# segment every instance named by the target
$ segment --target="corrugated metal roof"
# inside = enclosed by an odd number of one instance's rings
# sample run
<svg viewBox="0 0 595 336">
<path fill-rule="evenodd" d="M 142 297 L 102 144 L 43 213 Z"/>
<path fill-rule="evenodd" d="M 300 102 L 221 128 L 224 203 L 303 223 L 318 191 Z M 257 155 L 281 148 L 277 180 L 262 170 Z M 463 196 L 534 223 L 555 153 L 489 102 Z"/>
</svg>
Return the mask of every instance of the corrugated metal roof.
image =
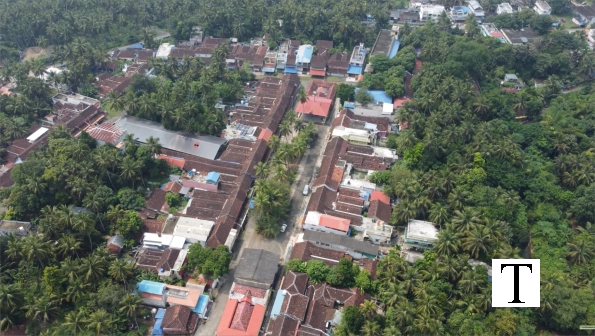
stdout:
<svg viewBox="0 0 595 336">
<path fill-rule="evenodd" d="M 161 124 L 154 122 L 130 116 L 128 116 L 119 120 L 116 125 L 126 130 L 128 134 L 133 134 L 139 142 L 146 143 L 147 139 L 152 136 L 158 139 L 163 148 L 214 160 L 217 156 L 220 149 L 228 140 L 212 136 L 200 136 L 196 134 L 166 130 Z"/>
<path fill-rule="evenodd" d="M 162 295 L 165 287 L 166 285 L 163 283 L 156 282 L 147 280 L 142 280 L 141 282 L 137 283 L 137 290 L 140 292 L 148 293 L 153 294 Z"/>
</svg>

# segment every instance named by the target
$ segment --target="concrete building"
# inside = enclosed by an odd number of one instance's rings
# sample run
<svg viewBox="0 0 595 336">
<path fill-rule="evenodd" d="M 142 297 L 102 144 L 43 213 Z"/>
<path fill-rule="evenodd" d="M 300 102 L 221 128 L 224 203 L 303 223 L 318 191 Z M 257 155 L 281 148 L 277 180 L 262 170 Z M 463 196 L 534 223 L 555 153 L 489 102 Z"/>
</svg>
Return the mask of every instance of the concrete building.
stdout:
<svg viewBox="0 0 595 336">
<path fill-rule="evenodd" d="M 445 11 L 445 7 L 441 5 L 421 5 L 420 9 L 419 16 L 420 21 L 426 21 L 429 19 L 436 21 L 437 21 L 438 17 Z"/>
<path fill-rule="evenodd" d="M 301 45 L 298 49 L 296 57 L 296 67 L 297 73 L 307 74 L 309 71 L 313 53 L 313 45 Z"/>
<path fill-rule="evenodd" d="M 540 15 L 551 15 L 551 8 L 549 4 L 546 1 L 542 0 L 537 0 L 533 8 L 536 13 Z"/>
<path fill-rule="evenodd" d="M 470 13 L 474 15 L 477 20 L 483 21 L 485 18 L 485 13 L 478 1 L 472 0 L 468 2 L 468 8 L 470 9 Z"/>
<path fill-rule="evenodd" d="M 404 237 L 404 243 L 410 248 L 426 250 L 424 249 L 430 249 L 438 239 L 438 231 L 433 223 L 425 221 L 417 220 L 410 220 L 405 230 Z"/>
<path fill-rule="evenodd" d="M 359 43 L 361 44 L 353 48 L 349 63 L 349 67 L 347 73 L 349 77 L 356 77 L 362 74 L 366 55 L 366 50 L 363 43 Z"/>
<path fill-rule="evenodd" d="M 345 235 L 349 236 L 350 230 L 350 220 L 342 218 L 331 216 L 314 211 L 309 211 L 306 216 L 305 222 L 302 229 L 314 231 L 331 233 L 339 235 Z"/>
<path fill-rule="evenodd" d="M 465 6 L 453 6 L 450 11 L 449 15 L 452 21 L 464 21 L 467 17 L 469 14 L 469 8 Z"/>
<path fill-rule="evenodd" d="M 211 231 L 215 224 L 215 221 L 210 221 L 187 217 L 180 217 L 177 222 L 174 229 L 173 234 L 175 236 L 184 237 L 187 243 L 199 243 L 204 247 Z"/>
<path fill-rule="evenodd" d="M 348 237 L 324 232 L 306 231 L 298 235 L 297 242 L 308 241 L 313 243 L 321 247 L 335 250 L 347 253 L 348 254 L 355 259 L 368 258 L 376 258 L 379 250 L 378 247 L 368 242 L 359 241 Z"/>
<path fill-rule="evenodd" d="M 480 27 L 482 35 L 488 37 L 496 38 L 497 39 L 503 43 L 507 43 L 507 41 L 502 32 L 492 23 L 483 23 Z"/>
<path fill-rule="evenodd" d="M 496 12 L 498 15 L 507 14 L 513 14 L 514 12 L 513 8 L 512 7 L 509 3 L 500 3 L 502 4 L 498 4 Z"/>
</svg>

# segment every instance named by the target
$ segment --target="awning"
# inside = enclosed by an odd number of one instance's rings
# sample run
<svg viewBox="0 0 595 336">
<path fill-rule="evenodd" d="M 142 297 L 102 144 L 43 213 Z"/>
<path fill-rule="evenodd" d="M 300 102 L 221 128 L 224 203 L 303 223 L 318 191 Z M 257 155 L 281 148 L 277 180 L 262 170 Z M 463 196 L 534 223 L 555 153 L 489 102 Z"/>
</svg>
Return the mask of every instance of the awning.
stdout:
<svg viewBox="0 0 595 336">
<path fill-rule="evenodd" d="M 275 68 L 263 68 L 262 71 L 268 73 L 273 73 L 275 72 Z"/>
<path fill-rule="evenodd" d="M 310 70 L 310 75 L 312 76 L 316 76 L 325 77 L 326 75 L 326 74 L 325 70 Z"/>
<path fill-rule="evenodd" d="M 295 68 L 285 68 L 284 73 L 298 74 L 297 73 L 297 69 Z"/>
</svg>

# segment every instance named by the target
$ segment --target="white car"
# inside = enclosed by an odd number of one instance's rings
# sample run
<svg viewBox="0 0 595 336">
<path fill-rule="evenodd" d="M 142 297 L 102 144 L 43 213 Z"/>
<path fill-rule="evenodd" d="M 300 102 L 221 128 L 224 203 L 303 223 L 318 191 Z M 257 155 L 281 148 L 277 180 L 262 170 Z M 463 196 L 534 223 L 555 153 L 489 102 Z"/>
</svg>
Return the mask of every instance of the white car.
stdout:
<svg viewBox="0 0 595 336">
<path fill-rule="evenodd" d="M 287 228 L 287 224 L 282 224 L 280 231 L 282 233 L 284 233 L 285 232 Z"/>
</svg>

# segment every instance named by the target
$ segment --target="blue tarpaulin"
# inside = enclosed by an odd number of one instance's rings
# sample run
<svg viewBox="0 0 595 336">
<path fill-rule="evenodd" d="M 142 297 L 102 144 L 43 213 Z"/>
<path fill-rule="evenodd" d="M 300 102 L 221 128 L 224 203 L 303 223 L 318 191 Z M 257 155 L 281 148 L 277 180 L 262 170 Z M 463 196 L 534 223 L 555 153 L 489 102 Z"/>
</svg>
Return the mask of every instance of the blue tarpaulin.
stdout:
<svg viewBox="0 0 595 336">
<path fill-rule="evenodd" d="M 295 68 L 287 68 L 284 70 L 284 74 L 285 73 L 297 74 L 297 69 Z"/>
<path fill-rule="evenodd" d="M 196 306 L 194 310 L 193 311 L 198 314 L 202 316 L 204 313 L 207 307 L 209 300 L 209 296 L 204 294 L 201 294 L 198 301 Z"/>
<path fill-rule="evenodd" d="M 388 56 L 390 60 L 391 59 L 393 58 L 397 55 L 400 45 L 400 41 L 398 40 L 394 40 L 391 46 L 391 48 Z"/>
<path fill-rule="evenodd" d="M 216 172 L 209 172 L 206 179 L 208 183 L 210 183 L 214 184 L 218 183 L 220 176 L 220 174 Z"/>
<path fill-rule="evenodd" d="M 368 90 L 368 93 L 372 96 L 373 100 L 373 103 L 388 103 L 392 104 L 393 102 L 392 98 L 387 95 L 385 91 L 375 90 Z M 356 88 L 355 90 L 356 94 L 360 88 Z"/>
<path fill-rule="evenodd" d="M 164 309 L 159 309 L 156 314 L 155 317 L 156 320 L 152 331 L 152 335 L 163 335 L 163 331 L 161 327 L 162 325 L 163 318 L 165 314 L 166 310 Z"/>
<path fill-rule="evenodd" d="M 347 72 L 347 74 L 354 75 L 359 75 L 362 73 L 363 67 L 361 66 L 349 65 Z"/>
<path fill-rule="evenodd" d="M 286 295 L 286 291 L 284 290 L 279 290 L 277 293 L 271 312 L 271 318 L 272 318 L 280 314 L 280 310 L 281 310 L 284 299 Z"/>
<path fill-rule="evenodd" d="M 140 292 L 155 294 L 162 295 L 166 284 L 147 280 L 142 280 L 141 282 L 137 283 L 137 290 Z"/>
</svg>

